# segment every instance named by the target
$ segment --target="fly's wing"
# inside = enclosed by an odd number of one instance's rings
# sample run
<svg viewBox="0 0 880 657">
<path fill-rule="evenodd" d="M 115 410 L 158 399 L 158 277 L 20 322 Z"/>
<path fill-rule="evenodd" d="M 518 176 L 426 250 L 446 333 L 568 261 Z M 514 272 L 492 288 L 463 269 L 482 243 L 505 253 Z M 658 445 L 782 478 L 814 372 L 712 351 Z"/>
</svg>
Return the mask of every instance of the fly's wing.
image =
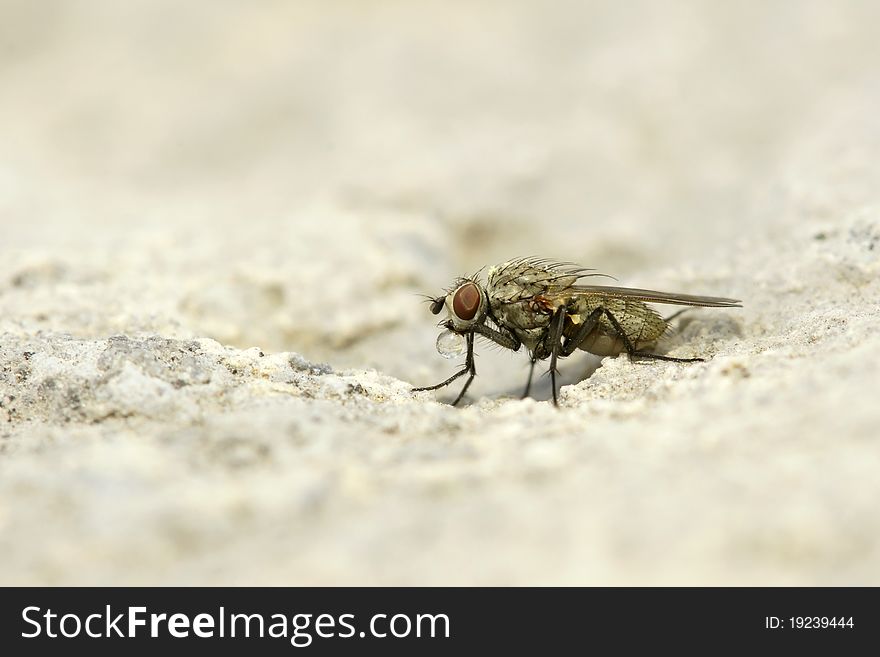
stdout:
<svg viewBox="0 0 880 657">
<path fill-rule="evenodd" d="M 741 307 L 741 301 L 729 298 L 671 293 L 635 288 L 595 285 L 573 285 L 568 289 L 572 295 L 597 295 L 622 299 L 629 299 L 644 302 L 703 307 Z"/>
<path fill-rule="evenodd" d="M 600 285 L 578 285 L 576 281 L 591 276 L 605 276 L 588 269 L 579 267 L 570 263 L 560 263 L 544 259 L 519 258 L 491 268 L 488 273 L 489 297 L 500 303 L 515 303 L 541 296 L 552 298 L 556 297 L 587 296 L 624 299 L 643 302 L 705 307 L 741 307 L 740 300 L 718 297 L 670 293 L 643 289 Z"/>
<path fill-rule="evenodd" d="M 664 318 L 646 303 L 657 303 L 704 307 L 740 307 L 740 301 L 726 298 L 669 293 L 635 288 L 595 285 L 573 285 L 562 295 L 568 297 L 564 302 L 572 311 L 567 314 L 573 323 L 578 324 L 598 308 L 603 308 L 614 316 L 617 326 L 605 313 L 597 319 L 602 333 L 614 337 L 622 331 L 636 349 L 650 348 L 668 332 L 669 324 Z"/>
</svg>

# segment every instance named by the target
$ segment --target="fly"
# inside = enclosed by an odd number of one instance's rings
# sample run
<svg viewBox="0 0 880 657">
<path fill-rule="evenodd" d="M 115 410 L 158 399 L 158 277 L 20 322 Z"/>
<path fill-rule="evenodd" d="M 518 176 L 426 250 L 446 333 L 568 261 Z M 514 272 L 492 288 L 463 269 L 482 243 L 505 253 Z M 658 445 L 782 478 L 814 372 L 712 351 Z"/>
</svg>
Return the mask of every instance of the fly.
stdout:
<svg viewBox="0 0 880 657">
<path fill-rule="evenodd" d="M 480 336 L 514 352 L 525 346 L 530 356 L 530 370 L 523 398 L 528 396 L 536 362 L 549 359 L 554 405 L 558 405 L 556 379 L 558 359 L 566 357 L 580 349 L 599 356 L 615 356 L 626 351 L 631 360 L 658 360 L 676 362 L 700 362 L 703 358 L 678 358 L 652 353 L 657 343 L 670 329 L 670 322 L 646 304 L 655 303 L 699 307 L 742 307 L 739 300 L 720 297 L 690 295 L 612 286 L 578 284 L 583 278 L 603 275 L 569 263 L 560 263 L 545 259 L 520 258 L 489 268 L 485 286 L 476 275 L 458 279 L 445 295 L 429 298 L 431 312 L 437 316 L 445 307 L 449 315 L 440 325 L 447 330 L 439 336 L 437 346 L 442 355 L 450 357 L 465 351 L 464 367 L 439 384 L 412 389 L 416 391 L 437 390 L 468 374 L 467 381 L 452 405 L 459 404 L 476 375 L 474 356 L 474 338 Z"/>
</svg>

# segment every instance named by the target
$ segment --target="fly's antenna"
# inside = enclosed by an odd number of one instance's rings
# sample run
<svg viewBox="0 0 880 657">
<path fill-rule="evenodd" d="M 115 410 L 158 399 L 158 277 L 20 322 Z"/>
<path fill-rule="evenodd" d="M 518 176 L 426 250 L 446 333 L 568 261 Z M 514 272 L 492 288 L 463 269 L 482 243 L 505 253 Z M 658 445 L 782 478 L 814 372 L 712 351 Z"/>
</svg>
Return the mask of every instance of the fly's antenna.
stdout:
<svg viewBox="0 0 880 657">
<path fill-rule="evenodd" d="M 430 309 L 432 314 L 436 315 L 440 313 L 445 302 L 445 295 L 441 295 L 440 297 L 435 297 L 421 293 L 414 293 L 414 295 L 422 298 L 424 303 L 430 304 Z"/>
</svg>

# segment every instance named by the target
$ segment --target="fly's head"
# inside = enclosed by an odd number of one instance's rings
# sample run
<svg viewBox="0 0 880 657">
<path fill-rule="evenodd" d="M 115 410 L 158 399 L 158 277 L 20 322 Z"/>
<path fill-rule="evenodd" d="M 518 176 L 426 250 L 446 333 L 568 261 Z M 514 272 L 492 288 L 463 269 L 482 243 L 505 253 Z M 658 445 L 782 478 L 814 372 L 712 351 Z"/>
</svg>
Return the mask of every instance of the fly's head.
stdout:
<svg viewBox="0 0 880 657">
<path fill-rule="evenodd" d="M 488 303 L 485 289 L 478 283 L 471 279 L 460 279 L 446 295 L 432 299 L 431 312 L 436 315 L 446 308 L 448 312 L 448 318 L 442 325 L 457 333 L 466 332 L 474 326 L 483 322 L 486 316 Z"/>
</svg>

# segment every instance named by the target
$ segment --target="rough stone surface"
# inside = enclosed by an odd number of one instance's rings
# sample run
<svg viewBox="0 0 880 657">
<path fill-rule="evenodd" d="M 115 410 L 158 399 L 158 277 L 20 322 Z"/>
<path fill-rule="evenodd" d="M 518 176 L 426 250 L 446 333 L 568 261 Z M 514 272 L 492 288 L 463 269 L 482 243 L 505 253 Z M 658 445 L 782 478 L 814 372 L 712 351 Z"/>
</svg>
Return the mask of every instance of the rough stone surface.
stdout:
<svg viewBox="0 0 880 657">
<path fill-rule="evenodd" d="M 880 167 L 878 5 L 858 2 L 667 3 L 493 2 L 256 3 L 91 2 L 54 5 L 52 15 L 24 0 L 4 3 L 0 28 L 0 310 L 0 584 L 880 584 L 880 404 Z M 458 391 L 410 393 L 411 385 L 438 382 L 456 366 L 435 353 L 436 321 L 416 294 L 440 292 L 456 275 L 531 252 L 614 273 L 626 285 L 743 298 L 743 310 L 698 310 L 683 315 L 666 347 L 671 354 L 709 358 L 693 366 L 573 356 L 565 366 L 560 410 L 552 408 L 545 379 L 533 399 L 519 400 L 527 360 L 480 344 L 477 379 L 463 409 L 443 404 Z"/>
</svg>

